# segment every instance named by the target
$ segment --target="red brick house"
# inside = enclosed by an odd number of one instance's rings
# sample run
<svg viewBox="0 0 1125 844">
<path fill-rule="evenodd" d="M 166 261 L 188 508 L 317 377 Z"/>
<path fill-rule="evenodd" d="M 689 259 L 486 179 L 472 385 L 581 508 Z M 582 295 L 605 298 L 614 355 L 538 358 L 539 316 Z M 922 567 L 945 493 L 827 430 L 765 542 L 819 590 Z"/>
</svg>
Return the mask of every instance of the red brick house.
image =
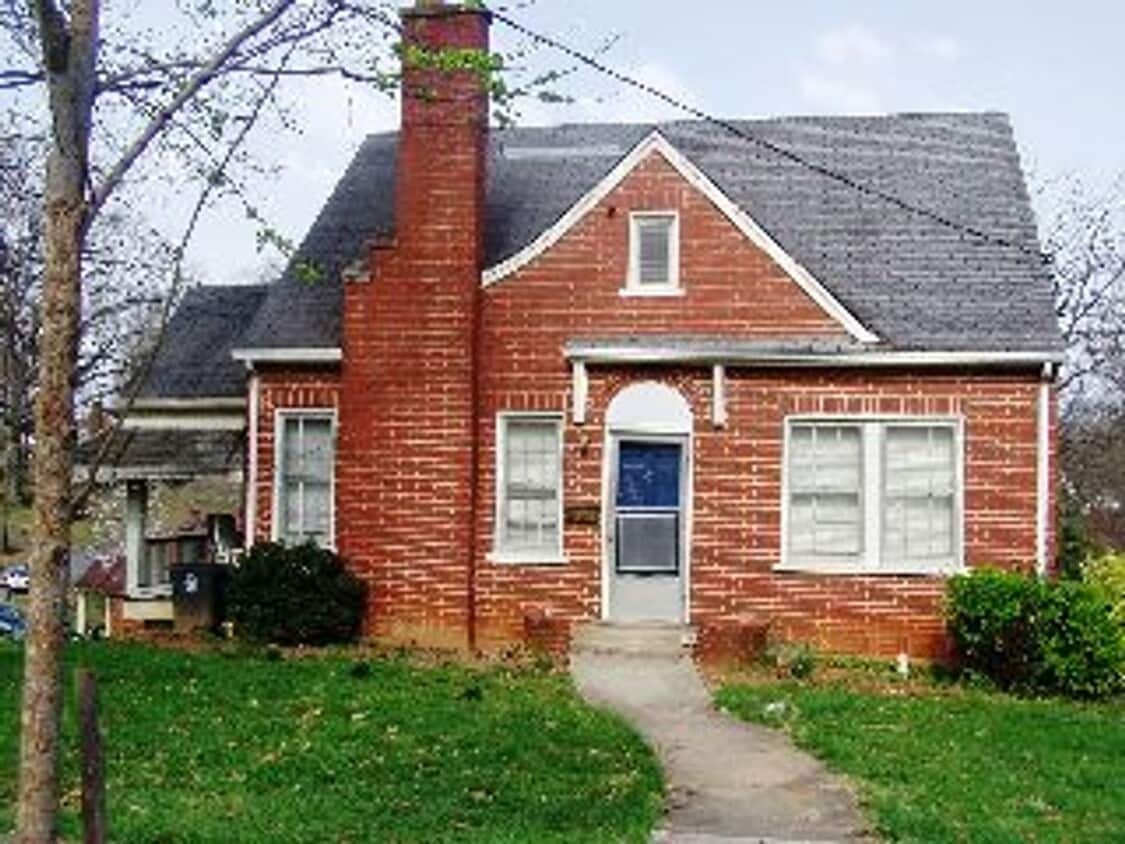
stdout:
<svg viewBox="0 0 1125 844">
<path fill-rule="evenodd" d="M 269 286 L 193 290 L 174 322 L 146 392 L 130 416 L 134 456 L 178 436 L 175 454 L 211 453 L 209 444 L 241 435 L 248 540 L 315 541 L 334 547 L 370 586 L 370 632 L 421 641 L 488 645 L 594 620 L 677 622 L 711 636 L 748 618 L 770 623 L 777 633 L 841 651 L 934 655 L 944 646 L 939 603 L 945 576 L 981 564 L 1050 569 L 1053 555 L 1056 421 L 1053 377 L 1062 349 L 1018 156 L 1007 118 L 993 113 L 738 121 L 739 129 L 767 146 L 701 122 L 489 130 L 487 100 L 476 75 L 405 70 L 401 132 L 368 138 L 314 224 L 285 276 Z M 485 12 L 422 4 L 404 13 L 404 37 L 427 48 L 488 48 L 489 20 Z"/>
</svg>

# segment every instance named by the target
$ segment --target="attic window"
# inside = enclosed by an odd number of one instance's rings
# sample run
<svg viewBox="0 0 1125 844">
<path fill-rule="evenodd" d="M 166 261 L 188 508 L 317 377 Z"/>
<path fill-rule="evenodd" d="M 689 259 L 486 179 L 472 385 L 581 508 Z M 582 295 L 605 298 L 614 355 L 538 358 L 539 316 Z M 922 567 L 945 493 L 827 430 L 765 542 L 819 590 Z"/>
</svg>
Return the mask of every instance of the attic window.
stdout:
<svg viewBox="0 0 1125 844">
<path fill-rule="evenodd" d="M 645 212 L 631 214 L 630 222 L 629 273 L 623 293 L 627 295 L 678 295 L 681 291 L 679 281 L 679 221 L 676 212 Z"/>
</svg>

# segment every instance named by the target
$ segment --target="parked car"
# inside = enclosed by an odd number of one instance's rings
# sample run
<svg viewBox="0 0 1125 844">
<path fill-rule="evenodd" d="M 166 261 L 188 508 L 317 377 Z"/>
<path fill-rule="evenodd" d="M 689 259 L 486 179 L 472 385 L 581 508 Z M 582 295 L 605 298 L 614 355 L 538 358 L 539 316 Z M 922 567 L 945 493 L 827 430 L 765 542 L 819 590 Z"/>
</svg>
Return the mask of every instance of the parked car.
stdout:
<svg viewBox="0 0 1125 844">
<path fill-rule="evenodd" d="M 16 641 L 22 640 L 26 633 L 26 622 L 18 609 L 8 604 L 0 604 L 0 638 L 10 638 Z"/>
<path fill-rule="evenodd" d="M 6 568 L 0 576 L 0 585 L 14 592 L 25 592 L 29 590 L 30 574 L 28 564 L 18 564 Z"/>
</svg>

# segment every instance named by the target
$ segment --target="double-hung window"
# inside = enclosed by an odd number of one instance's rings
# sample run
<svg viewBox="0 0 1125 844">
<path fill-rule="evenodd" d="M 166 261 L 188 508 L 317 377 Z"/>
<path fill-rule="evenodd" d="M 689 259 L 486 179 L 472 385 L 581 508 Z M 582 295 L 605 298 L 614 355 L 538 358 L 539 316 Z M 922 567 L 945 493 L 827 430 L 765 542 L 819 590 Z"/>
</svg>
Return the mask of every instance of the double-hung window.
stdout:
<svg viewBox="0 0 1125 844">
<path fill-rule="evenodd" d="M 333 498 L 335 455 L 335 421 L 332 412 L 282 411 L 278 417 L 276 500 L 274 527 L 274 538 L 291 545 L 313 542 L 323 547 L 334 546 Z"/>
<path fill-rule="evenodd" d="M 789 529 L 790 553 L 795 559 L 858 564 L 863 551 L 863 456 L 862 429 L 855 425 L 794 425 L 790 432 L 790 473 Z"/>
<path fill-rule="evenodd" d="M 786 432 L 782 568 L 832 572 L 941 573 L 957 570 L 961 564 L 961 438 L 958 420 L 809 419 L 789 419 Z"/>
<path fill-rule="evenodd" d="M 951 426 L 899 426 L 887 425 L 884 435 L 883 513 L 882 525 L 883 559 L 909 561 L 919 564 L 942 564 L 954 559 L 957 507 L 955 436 Z"/>
<path fill-rule="evenodd" d="M 562 417 L 512 414 L 500 416 L 498 427 L 498 491 L 495 551 L 498 558 L 506 561 L 547 563 L 562 561 Z"/>
<path fill-rule="evenodd" d="M 629 269 L 624 293 L 628 295 L 675 295 L 681 293 L 680 276 L 679 218 L 676 212 L 637 212 L 630 215 Z"/>
</svg>

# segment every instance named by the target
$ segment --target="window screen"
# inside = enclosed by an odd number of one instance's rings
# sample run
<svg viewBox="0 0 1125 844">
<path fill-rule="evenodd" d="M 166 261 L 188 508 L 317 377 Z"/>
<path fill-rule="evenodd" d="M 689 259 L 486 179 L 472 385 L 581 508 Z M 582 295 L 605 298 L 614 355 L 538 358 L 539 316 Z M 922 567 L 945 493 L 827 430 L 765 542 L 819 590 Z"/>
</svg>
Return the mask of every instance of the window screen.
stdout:
<svg viewBox="0 0 1125 844">
<path fill-rule="evenodd" d="M 620 573 L 677 574 L 679 570 L 680 518 L 678 511 L 659 513 L 622 513 L 618 515 L 616 526 L 616 570 Z"/>
<path fill-rule="evenodd" d="M 857 425 L 796 425 L 791 428 L 789 447 L 789 497 L 788 530 L 789 554 L 794 560 L 815 561 L 858 561 L 863 550 L 863 430 Z"/>
<path fill-rule="evenodd" d="M 559 464 L 561 425 L 557 419 L 526 419 L 511 418 L 504 420 L 503 457 L 499 541 L 500 550 L 508 553 L 558 555 L 561 549 L 561 536 L 559 518 L 561 471 Z"/>
<path fill-rule="evenodd" d="M 672 264 L 673 246 L 674 216 L 645 216 L 633 218 L 635 242 L 634 246 L 635 262 L 635 281 L 640 286 L 668 286 L 676 283 Z"/>
<path fill-rule="evenodd" d="M 956 472 L 954 432 L 950 426 L 887 426 L 885 434 L 885 454 L 883 512 L 883 558 L 889 564 L 952 560 L 955 554 Z"/>
<path fill-rule="evenodd" d="M 334 448 L 332 419 L 328 416 L 299 415 L 284 418 L 281 432 L 279 492 L 279 538 L 291 545 L 312 541 L 323 546 L 331 544 L 332 481 L 334 468 Z"/>
</svg>

